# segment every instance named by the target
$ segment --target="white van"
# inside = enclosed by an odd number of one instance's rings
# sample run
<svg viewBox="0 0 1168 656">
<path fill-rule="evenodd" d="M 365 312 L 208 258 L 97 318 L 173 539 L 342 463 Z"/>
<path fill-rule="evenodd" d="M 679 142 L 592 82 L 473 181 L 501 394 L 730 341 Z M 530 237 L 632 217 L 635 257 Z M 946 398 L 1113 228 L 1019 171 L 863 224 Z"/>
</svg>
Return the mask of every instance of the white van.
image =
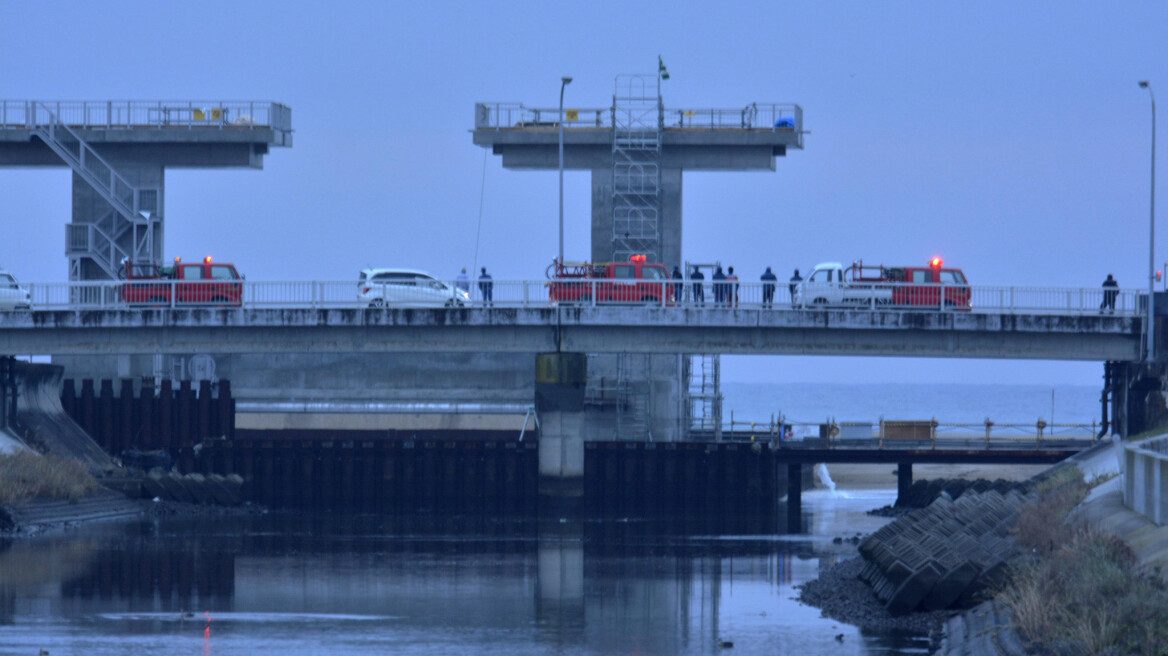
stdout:
<svg viewBox="0 0 1168 656">
<path fill-rule="evenodd" d="M 362 270 L 359 275 L 358 288 L 358 301 L 371 308 L 392 307 L 461 307 L 469 303 L 468 293 L 434 277 L 423 270 L 376 268 Z"/>
<path fill-rule="evenodd" d="M 31 301 L 30 292 L 26 289 L 22 287 L 12 275 L 0 269 L 0 310 L 27 309 L 31 309 Z"/>
</svg>

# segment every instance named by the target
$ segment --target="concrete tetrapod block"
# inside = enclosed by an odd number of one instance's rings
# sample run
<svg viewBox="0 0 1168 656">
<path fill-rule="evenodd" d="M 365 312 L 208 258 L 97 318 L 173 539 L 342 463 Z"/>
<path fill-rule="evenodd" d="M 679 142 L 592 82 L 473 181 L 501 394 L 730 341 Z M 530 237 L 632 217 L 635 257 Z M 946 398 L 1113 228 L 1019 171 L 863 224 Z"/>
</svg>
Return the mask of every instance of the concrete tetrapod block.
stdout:
<svg viewBox="0 0 1168 656">
<path fill-rule="evenodd" d="M 195 499 L 192 493 L 188 490 L 182 477 L 176 473 L 172 472 L 160 477 L 159 481 L 165 489 L 170 499 L 180 502 L 193 503 Z"/>
<path fill-rule="evenodd" d="M 981 568 L 972 561 L 964 561 L 949 569 L 942 575 L 922 602 L 924 609 L 930 611 L 948 609 L 960 598 L 977 578 L 981 572 Z"/>
<path fill-rule="evenodd" d="M 143 496 L 150 499 L 171 500 L 170 494 L 162 484 L 161 479 L 164 475 L 158 472 L 150 472 L 141 481 Z"/>
<path fill-rule="evenodd" d="M 934 563 L 930 562 L 919 568 L 906 580 L 899 586 L 885 605 L 888 611 L 894 615 L 901 615 L 911 612 L 917 608 L 933 588 L 941 576 L 939 569 Z"/>
<path fill-rule="evenodd" d="M 240 492 L 241 478 L 239 484 L 233 484 L 227 480 L 227 478 L 218 474 L 212 474 L 207 477 L 207 486 L 218 504 L 226 506 L 236 506 L 242 503 Z"/>
<path fill-rule="evenodd" d="M 187 490 L 191 493 L 196 503 L 208 505 L 214 505 L 216 500 L 203 475 L 198 473 L 191 473 L 183 476 L 183 481 Z"/>
</svg>

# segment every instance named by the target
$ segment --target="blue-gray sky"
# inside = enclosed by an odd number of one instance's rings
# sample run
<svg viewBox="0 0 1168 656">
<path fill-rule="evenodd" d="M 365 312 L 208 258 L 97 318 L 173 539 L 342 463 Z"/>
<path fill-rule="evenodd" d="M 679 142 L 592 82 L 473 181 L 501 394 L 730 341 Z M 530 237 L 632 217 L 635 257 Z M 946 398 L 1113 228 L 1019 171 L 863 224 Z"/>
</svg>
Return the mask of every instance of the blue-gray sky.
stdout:
<svg viewBox="0 0 1168 656">
<path fill-rule="evenodd" d="M 514 101 L 554 108 L 562 74 L 575 77 L 565 96 L 569 107 L 608 107 L 618 73 L 653 73 L 660 53 L 672 76 L 663 89 L 667 107 L 734 108 L 753 102 L 797 102 L 805 111 L 806 147 L 778 160 L 776 172 L 685 174 L 683 255 L 692 260 L 719 259 L 752 280 L 768 264 L 782 275 L 824 260 L 913 263 L 939 253 L 977 284 L 1096 286 L 1110 272 L 1126 287 L 1147 286 L 1151 102 L 1136 81 L 1148 78 L 1168 104 L 1168 4 L 1161 2 L 735 2 L 481 2 L 45 1 L 0 0 L 0 98 L 51 100 L 274 100 L 292 107 L 296 146 L 271 152 L 263 170 L 167 171 L 166 256 L 211 254 L 236 264 L 252 280 L 353 279 L 361 266 L 414 266 L 448 277 L 474 261 L 479 216 L 478 260 L 500 279 L 539 278 L 557 249 L 557 178 L 553 172 L 509 171 L 470 141 L 475 101 Z M 739 380 L 955 380 L 1098 384 L 1101 367 L 1093 364 L 783 358 L 728 358 L 726 377 Z M 63 226 L 70 218 L 69 172 L 0 169 L 0 264 L 26 281 L 64 281 Z M 564 177 L 567 256 L 587 257 L 590 191 L 588 173 L 570 172 Z"/>
</svg>

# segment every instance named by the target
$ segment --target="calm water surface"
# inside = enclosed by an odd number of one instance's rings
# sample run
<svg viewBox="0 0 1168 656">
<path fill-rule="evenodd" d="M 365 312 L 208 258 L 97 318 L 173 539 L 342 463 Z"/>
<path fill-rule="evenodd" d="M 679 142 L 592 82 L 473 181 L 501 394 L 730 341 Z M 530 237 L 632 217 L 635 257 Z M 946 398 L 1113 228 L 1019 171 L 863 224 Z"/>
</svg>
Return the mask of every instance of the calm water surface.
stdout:
<svg viewBox="0 0 1168 656">
<path fill-rule="evenodd" d="M 785 517 L 664 522 L 623 519 L 600 520 L 413 516 L 351 516 L 290 514 L 106 524 L 58 534 L 0 542 L 0 654 L 102 655 L 117 654 L 465 654 L 796 654 L 800 656 L 927 653 L 925 636 L 865 634 L 794 601 L 797 585 L 815 577 L 819 567 L 856 554 L 855 546 L 831 539 L 869 533 L 887 521 L 864 512 L 894 501 L 893 490 L 854 492 L 810 491 L 803 501 L 805 535 L 784 535 Z M 1030 421 L 1051 412 L 1051 389 L 1040 386 L 840 385 L 726 385 L 727 407 L 764 419 L 777 410 L 799 420 L 937 417 L 941 421 Z M 1056 389 L 1056 421 L 1089 421 L 1097 414 L 1098 390 L 1081 387 Z"/>
<path fill-rule="evenodd" d="M 795 586 L 814 577 L 819 566 L 854 555 L 855 546 L 833 544 L 832 537 L 872 532 L 887 520 L 866 516 L 863 511 L 893 501 L 893 491 L 841 493 L 815 491 L 804 497 L 804 518 L 809 535 L 780 535 L 783 518 L 666 523 L 631 520 L 516 520 L 414 516 L 326 516 L 295 514 L 97 525 L 73 532 L 8 541 L 0 552 L 0 654 L 129 654 L 456 654 L 723 654 L 720 641 L 734 642 L 734 653 L 863 654 L 925 653 L 928 644 L 923 636 L 863 635 L 853 627 L 819 617 L 819 611 L 794 602 Z"/>
</svg>

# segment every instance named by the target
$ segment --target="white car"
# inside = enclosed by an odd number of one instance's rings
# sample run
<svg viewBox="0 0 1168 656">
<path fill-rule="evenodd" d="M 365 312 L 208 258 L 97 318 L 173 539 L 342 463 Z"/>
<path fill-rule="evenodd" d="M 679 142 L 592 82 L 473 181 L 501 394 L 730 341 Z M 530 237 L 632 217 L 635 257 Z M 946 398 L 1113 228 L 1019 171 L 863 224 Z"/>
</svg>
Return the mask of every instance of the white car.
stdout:
<svg viewBox="0 0 1168 656">
<path fill-rule="evenodd" d="M 20 286 L 14 277 L 0 269 L 0 310 L 23 309 L 31 309 L 31 301 L 30 292 L 26 289 Z"/>
<path fill-rule="evenodd" d="M 370 308 L 393 307 L 461 307 L 470 303 L 468 293 L 434 277 L 424 271 L 409 269 L 374 268 L 362 270 L 359 275 L 358 288 L 358 300 Z"/>
</svg>

